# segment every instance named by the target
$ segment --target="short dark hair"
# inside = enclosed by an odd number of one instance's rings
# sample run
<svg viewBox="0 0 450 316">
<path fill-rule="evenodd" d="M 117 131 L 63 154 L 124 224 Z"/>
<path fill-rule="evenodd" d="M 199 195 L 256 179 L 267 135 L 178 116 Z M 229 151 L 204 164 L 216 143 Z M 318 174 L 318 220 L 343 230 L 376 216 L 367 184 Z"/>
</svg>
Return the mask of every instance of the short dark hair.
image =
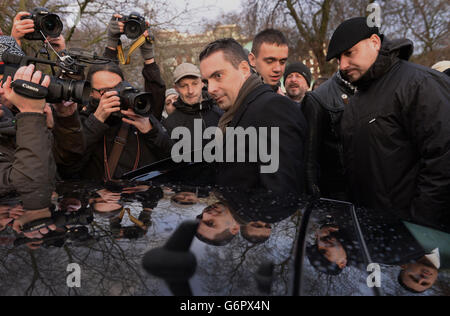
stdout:
<svg viewBox="0 0 450 316">
<path fill-rule="evenodd" d="M 226 60 L 232 64 L 234 68 L 238 69 L 239 65 L 244 61 L 248 62 L 248 56 L 245 52 L 244 47 L 235 40 L 231 38 L 223 38 L 225 39 L 220 39 L 213 42 L 207 45 L 200 54 L 199 58 L 200 62 L 215 53 L 219 52 L 223 52 L 225 60 Z"/>
<path fill-rule="evenodd" d="M 125 79 L 122 69 L 119 66 L 119 65 L 113 62 L 108 62 L 110 63 L 102 64 L 96 64 L 91 66 L 88 71 L 87 76 L 87 81 L 92 82 L 93 75 L 98 72 L 103 71 L 111 72 L 120 76 L 122 80 L 126 80 Z"/>
<path fill-rule="evenodd" d="M 224 246 L 230 243 L 236 236 L 231 233 L 230 229 L 227 229 L 222 232 L 214 236 L 214 239 L 209 239 L 205 237 L 197 232 L 196 237 L 201 241 L 208 245 L 219 247 Z"/>
<path fill-rule="evenodd" d="M 257 34 L 254 39 L 252 49 L 252 53 L 256 56 L 258 55 L 260 48 L 261 47 L 263 43 L 270 44 L 275 44 L 278 46 L 288 46 L 288 42 L 287 39 L 281 31 L 273 29 L 267 29 Z"/>
<path fill-rule="evenodd" d="M 270 236 L 258 235 L 251 235 L 248 233 L 248 229 L 247 225 L 242 225 L 240 230 L 241 234 L 242 237 L 249 242 L 253 244 L 260 244 L 266 242 L 268 239 L 269 241 Z"/>
</svg>

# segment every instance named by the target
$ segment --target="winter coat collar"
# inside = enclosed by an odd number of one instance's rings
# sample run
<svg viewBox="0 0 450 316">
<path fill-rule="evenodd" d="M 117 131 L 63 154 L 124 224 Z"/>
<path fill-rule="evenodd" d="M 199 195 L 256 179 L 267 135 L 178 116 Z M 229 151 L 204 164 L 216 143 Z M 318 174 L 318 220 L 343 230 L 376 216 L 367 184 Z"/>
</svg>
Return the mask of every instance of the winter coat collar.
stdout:
<svg viewBox="0 0 450 316">
<path fill-rule="evenodd" d="M 179 97 L 177 101 L 174 104 L 175 108 L 179 111 L 186 114 L 196 114 L 201 112 L 210 110 L 215 105 L 214 100 L 210 97 L 208 93 L 204 92 L 203 91 L 202 98 L 203 98 L 202 102 L 193 105 L 189 105 L 182 101 L 181 97 Z"/>
<path fill-rule="evenodd" d="M 378 79 L 388 72 L 389 70 L 401 60 L 408 60 L 412 55 L 414 49 L 414 45 L 410 40 L 406 39 L 390 40 L 384 37 L 382 44 L 377 60 L 375 62 L 365 75 L 361 79 L 354 83 L 354 84 L 358 89 L 363 90 L 367 89 L 371 84 L 374 81 Z"/>
</svg>

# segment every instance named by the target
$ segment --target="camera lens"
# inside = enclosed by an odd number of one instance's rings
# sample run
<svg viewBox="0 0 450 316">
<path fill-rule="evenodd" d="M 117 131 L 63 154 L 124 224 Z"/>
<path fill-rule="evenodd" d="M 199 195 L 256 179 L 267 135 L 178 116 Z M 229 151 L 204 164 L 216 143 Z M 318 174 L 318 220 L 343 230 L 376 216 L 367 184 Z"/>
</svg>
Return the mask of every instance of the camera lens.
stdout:
<svg viewBox="0 0 450 316">
<path fill-rule="evenodd" d="M 148 115 L 148 114 L 150 111 L 150 105 L 149 94 L 144 94 L 137 94 L 134 100 L 134 110 L 136 114 L 141 115 Z"/>
<path fill-rule="evenodd" d="M 65 101 L 73 101 L 79 104 L 86 104 L 89 102 L 89 98 L 91 91 L 91 86 L 89 82 L 85 81 L 65 80 L 67 79 L 52 78 L 51 84 L 48 89 L 49 93 L 47 97 L 47 102 L 52 103 L 59 103 Z"/>
<path fill-rule="evenodd" d="M 59 37 L 63 29 L 63 25 L 60 19 L 57 15 L 53 14 L 49 14 L 42 18 L 42 19 L 40 27 L 43 33 L 46 35 L 54 38 Z"/>
<path fill-rule="evenodd" d="M 126 23 L 124 32 L 129 39 L 137 39 L 143 33 L 141 29 L 141 27 L 139 23 L 135 21 L 130 21 Z"/>
</svg>

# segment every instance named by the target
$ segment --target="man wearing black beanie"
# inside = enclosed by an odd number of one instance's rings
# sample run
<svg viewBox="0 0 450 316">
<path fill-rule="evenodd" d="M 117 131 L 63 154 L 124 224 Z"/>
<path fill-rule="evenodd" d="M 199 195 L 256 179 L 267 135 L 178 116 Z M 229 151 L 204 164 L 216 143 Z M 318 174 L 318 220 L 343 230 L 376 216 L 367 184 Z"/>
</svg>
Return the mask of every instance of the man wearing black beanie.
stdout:
<svg viewBox="0 0 450 316">
<path fill-rule="evenodd" d="M 297 62 L 289 65 L 286 69 L 284 76 L 284 83 L 288 97 L 292 99 L 296 103 L 300 104 L 310 87 L 311 81 L 311 73 L 308 67 L 301 62 Z"/>
<path fill-rule="evenodd" d="M 334 33 L 330 42 L 327 59 L 337 58 L 342 75 L 357 88 L 357 93 L 351 98 L 342 118 L 342 134 L 345 165 L 350 186 L 350 195 L 353 202 L 360 206 L 390 211 L 398 217 L 450 232 L 450 78 L 431 69 L 407 62 L 413 52 L 413 43 L 405 38 L 392 41 L 381 35 L 376 27 L 369 27 L 366 18 L 361 17 L 344 21 Z"/>
</svg>

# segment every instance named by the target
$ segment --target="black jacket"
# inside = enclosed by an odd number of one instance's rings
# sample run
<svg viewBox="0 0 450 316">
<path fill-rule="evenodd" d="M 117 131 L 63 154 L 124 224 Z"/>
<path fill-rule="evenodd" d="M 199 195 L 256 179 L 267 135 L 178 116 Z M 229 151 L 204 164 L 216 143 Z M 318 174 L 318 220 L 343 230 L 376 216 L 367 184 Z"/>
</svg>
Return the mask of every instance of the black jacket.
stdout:
<svg viewBox="0 0 450 316">
<path fill-rule="evenodd" d="M 202 129 L 204 130 L 209 127 L 216 127 L 223 113 L 223 111 L 216 105 L 214 100 L 206 93 L 204 93 L 202 102 L 191 106 L 186 104 L 179 98 L 174 104 L 176 110 L 166 119 L 162 121 L 170 136 L 175 127 L 185 127 L 189 129 L 194 136 L 194 119 L 202 119 Z"/>
<path fill-rule="evenodd" d="M 342 130 L 346 165 L 351 187 L 352 199 L 356 204 L 376 209 L 384 209 L 421 224 L 439 227 L 450 226 L 450 78 L 431 69 L 407 62 L 413 51 L 413 44 L 408 40 L 389 41 L 385 37 L 378 59 L 369 71 L 356 84 L 358 91 L 347 106 L 342 121 Z"/>
<path fill-rule="evenodd" d="M 271 136 L 271 127 L 279 128 L 279 167 L 277 172 L 265 174 L 261 173 L 260 167 L 264 165 L 259 158 L 257 163 L 217 163 L 218 173 L 217 181 L 219 185 L 250 189 L 255 188 L 261 188 L 283 194 L 288 193 L 301 194 L 304 190 L 304 143 L 307 133 L 307 124 L 299 107 L 288 98 L 274 93 L 269 85 L 262 85 L 249 94 L 234 116 L 228 127 L 241 127 L 245 129 L 252 127 L 258 128 L 267 127 L 269 150 L 272 142 L 276 141 Z M 250 146 L 247 140 L 245 148 L 238 149 L 239 152 L 245 152 L 247 161 L 249 157 Z M 257 146 L 260 147 L 261 141 Z M 258 137 L 260 133 L 258 129 Z"/>
<path fill-rule="evenodd" d="M 356 89 L 347 82 L 343 80 L 339 73 L 337 73 L 316 90 L 306 94 L 302 104 L 302 109 L 308 124 L 309 129 L 308 138 L 306 146 L 306 176 L 308 193 L 315 195 L 319 194 L 323 197 L 345 200 L 346 184 L 345 178 L 343 150 L 340 131 L 343 112 L 349 100 L 353 95 Z"/>
<path fill-rule="evenodd" d="M 109 158 L 117 135 L 120 129 L 120 123 L 111 124 L 111 122 L 120 120 L 116 118 L 109 119 L 106 124 L 97 120 L 95 116 L 88 111 L 81 114 L 82 128 L 86 145 L 86 150 L 83 155 L 83 158 L 69 168 L 70 173 L 66 173 L 72 178 L 78 178 L 90 180 L 101 180 L 105 178 L 105 165 L 104 161 L 105 154 Z M 115 174 L 110 177 L 117 179 L 121 178 L 124 174 L 133 170 L 136 161 L 138 161 L 137 169 L 169 157 L 172 144 L 167 134 L 158 120 L 151 115 L 149 118 L 153 128 L 148 134 L 143 134 L 131 125 L 128 135 L 127 142 L 120 158 Z"/>
</svg>

